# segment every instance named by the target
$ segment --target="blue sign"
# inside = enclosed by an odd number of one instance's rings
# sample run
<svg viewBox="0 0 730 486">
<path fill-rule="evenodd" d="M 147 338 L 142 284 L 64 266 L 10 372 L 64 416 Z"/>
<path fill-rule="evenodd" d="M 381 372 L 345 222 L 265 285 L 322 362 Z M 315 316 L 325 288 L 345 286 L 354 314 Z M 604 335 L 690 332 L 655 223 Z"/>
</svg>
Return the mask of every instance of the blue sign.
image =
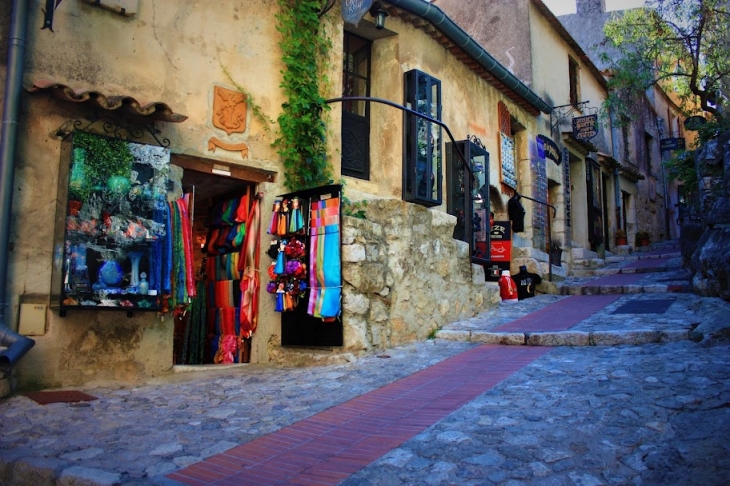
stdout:
<svg viewBox="0 0 730 486">
<path fill-rule="evenodd" d="M 373 4 L 372 0 L 342 0 L 341 11 L 341 15 L 344 21 L 347 23 L 357 26 L 359 22 L 369 10 Z"/>
<path fill-rule="evenodd" d="M 538 152 L 539 155 L 544 158 L 548 158 L 554 161 L 559 165 L 562 160 L 561 153 L 560 149 L 556 143 L 549 138 L 541 134 L 537 136 Z"/>
<path fill-rule="evenodd" d="M 665 150 L 679 150 L 677 149 L 684 150 L 685 148 L 685 138 L 678 138 L 674 137 L 672 138 L 660 139 L 660 150 L 664 151 Z"/>
</svg>

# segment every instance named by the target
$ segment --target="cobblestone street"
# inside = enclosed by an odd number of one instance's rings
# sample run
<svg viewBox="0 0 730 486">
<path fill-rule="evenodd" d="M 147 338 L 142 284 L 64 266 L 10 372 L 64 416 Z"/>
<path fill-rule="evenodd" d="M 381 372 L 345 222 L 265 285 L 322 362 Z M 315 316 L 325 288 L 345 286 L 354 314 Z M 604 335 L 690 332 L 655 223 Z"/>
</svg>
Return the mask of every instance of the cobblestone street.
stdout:
<svg viewBox="0 0 730 486">
<path fill-rule="evenodd" d="M 718 485 L 730 483 L 730 347 L 729 342 L 695 334 L 720 315 L 728 316 L 728 305 L 720 300 L 666 291 L 607 295 L 582 295 L 574 290 L 564 295 L 542 295 L 443 327 L 435 339 L 389 350 L 345 365 L 279 369 L 248 365 L 171 375 L 140 387 L 83 389 L 99 400 L 41 405 L 20 394 L 0 402 L 0 483 L 11 485 L 200 485 L 204 484 L 483 485 L 576 485 L 629 484 L 656 485 Z M 549 332 L 553 341 L 582 333 L 593 339 L 576 346 L 525 346 L 534 336 Z M 485 337 L 507 333 L 528 336 L 516 345 L 483 344 Z M 643 273 L 635 285 L 655 285 L 667 272 Z M 610 333 L 622 345 L 595 345 L 602 332 Z M 563 286 L 594 286 L 596 279 L 566 281 Z M 655 334 L 636 334 L 639 329 Z"/>
</svg>

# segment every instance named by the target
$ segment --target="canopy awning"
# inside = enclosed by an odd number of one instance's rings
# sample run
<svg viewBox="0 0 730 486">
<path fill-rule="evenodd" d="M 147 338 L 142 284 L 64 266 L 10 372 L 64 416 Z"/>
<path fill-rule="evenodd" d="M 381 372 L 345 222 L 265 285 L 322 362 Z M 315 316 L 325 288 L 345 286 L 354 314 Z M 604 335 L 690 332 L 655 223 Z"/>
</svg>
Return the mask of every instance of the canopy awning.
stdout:
<svg viewBox="0 0 730 486">
<path fill-rule="evenodd" d="M 47 91 L 57 98 L 76 103 L 87 103 L 95 107 L 111 111 L 119 110 L 128 114 L 147 117 L 151 119 L 175 123 L 183 122 L 188 118 L 186 115 L 175 113 L 169 105 L 159 101 L 148 103 L 143 103 L 131 96 L 125 95 L 108 95 L 96 90 L 77 90 L 67 85 L 50 80 L 38 80 L 25 89 L 30 93 Z"/>
</svg>

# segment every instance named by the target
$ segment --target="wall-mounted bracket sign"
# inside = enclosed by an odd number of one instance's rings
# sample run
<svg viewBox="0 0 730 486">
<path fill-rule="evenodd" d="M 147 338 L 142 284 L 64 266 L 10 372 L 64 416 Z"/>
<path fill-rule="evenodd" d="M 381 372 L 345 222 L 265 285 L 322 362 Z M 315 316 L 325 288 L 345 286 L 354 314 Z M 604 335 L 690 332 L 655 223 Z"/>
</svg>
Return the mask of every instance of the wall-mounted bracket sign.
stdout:
<svg viewBox="0 0 730 486">
<path fill-rule="evenodd" d="M 673 138 L 660 139 L 660 148 L 662 151 L 667 150 L 685 150 L 685 138 L 671 137 Z"/>
<path fill-rule="evenodd" d="M 572 118 L 573 136 L 579 140 L 589 140 L 597 135 L 597 115 L 596 114 L 579 117 Z"/>
<path fill-rule="evenodd" d="M 537 136 L 537 141 L 538 155 L 544 158 L 548 158 L 555 161 L 559 166 L 562 161 L 561 151 L 557 144 L 553 140 L 541 134 Z"/>
<path fill-rule="evenodd" d="M 373 2 L 372 0 L 342 0 L 341 13 L 342 18 L 346 23 L 354 25 L 356 27 L 371 7 Z"/>
</svg>

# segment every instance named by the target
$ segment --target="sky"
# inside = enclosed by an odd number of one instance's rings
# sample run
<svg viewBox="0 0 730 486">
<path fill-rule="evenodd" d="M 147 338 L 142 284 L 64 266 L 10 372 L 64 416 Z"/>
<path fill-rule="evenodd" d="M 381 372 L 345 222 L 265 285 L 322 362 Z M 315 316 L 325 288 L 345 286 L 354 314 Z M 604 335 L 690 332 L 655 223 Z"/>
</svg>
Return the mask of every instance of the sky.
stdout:
<svg viewBox="0 0 730 486">
<path fill-rule="evenodd" d="M 575 0 L 542 0 L 551 10 L 556 16 L 576 13 L 576 9 Z M 646 0 L 605 0 L 606 10 L 610 11 L 643 6 Z"/>
</svg>

